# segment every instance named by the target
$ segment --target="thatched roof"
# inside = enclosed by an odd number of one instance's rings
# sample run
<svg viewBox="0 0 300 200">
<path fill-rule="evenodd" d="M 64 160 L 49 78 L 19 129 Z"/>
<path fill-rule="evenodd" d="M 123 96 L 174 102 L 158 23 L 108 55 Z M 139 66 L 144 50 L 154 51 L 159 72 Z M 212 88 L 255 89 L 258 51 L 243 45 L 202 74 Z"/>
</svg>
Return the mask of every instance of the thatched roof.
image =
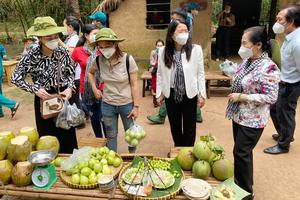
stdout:
<svg viewBox="0 0 300 200">
<path fill-rule="evenodd" d="M 97 7 L 94 11 L 95 12 L 97 11 L 101 11 L 105 13 L 109 13 L 115 11 L 124 0 L 103 0 Z"/>
</svg>

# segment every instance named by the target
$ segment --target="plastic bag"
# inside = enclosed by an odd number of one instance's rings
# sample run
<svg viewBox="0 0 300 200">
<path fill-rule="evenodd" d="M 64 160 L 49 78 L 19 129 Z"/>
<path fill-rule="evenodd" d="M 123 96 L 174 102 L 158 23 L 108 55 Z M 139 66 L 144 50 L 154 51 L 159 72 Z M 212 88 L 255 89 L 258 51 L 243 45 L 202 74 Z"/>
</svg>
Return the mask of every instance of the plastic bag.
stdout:
<svg viewBox="0 0 300 200">
<path fill-rule="evenodd" d="M 238 65 L 238 64 L 226 59 L 224 62 L 219 65 L 219 67 L 223 73 L 225 75 L 229 77 L 232 77 L 235 73 L 237 69 Z"/>
<path fill-rule="evenodd" d="M 89 161 L 90 157 L 91 157 L 89 152 L 95 148 L 89 147 L 81 147 L 83 148 L 79 149 L 80 150 L 74 149 L 72 155 L 68 158 L 62 161 L 61 168 L 65 171 L 69 170 L 73 168 L 77 165 L 81 163 L 85 163 Z"/>
<path fill-rule="evenodd" d="M 126 129 L 125 135 L 125 139 L 127 143 L 131 146 L 137 146 L 142 139 L 145 138 L 146 134 L 144 128 L 138 124 L 134 122 L 132 126 L 127 130 Z"/>
<path fill-rule="evenodd" d="M 69 101 L 67 100 L 66 99 L 65 104 L 63 110 L 60 112 L 57 118 L 56 123 L 56 127 L 65 129 L 67 130 L 71 128 L 71 127 L 75 127 L 83 123 L 84 123 L 85 117 L 85 115 L 83 111 L 77 108 L 76 104 L 70 105 Z"/>
<path fill-rule="evenodd" d="M 66 99 L 64 107 L 60 113 L 58 115 L 56 121 L 56 127 L 61 128 L 67 130 L 71 128 L 72 127 L 68 124 L 67 120 L 68 116 L 67 117 L 68 113 L 68 107 L 69 103 Z"/>
</svg>

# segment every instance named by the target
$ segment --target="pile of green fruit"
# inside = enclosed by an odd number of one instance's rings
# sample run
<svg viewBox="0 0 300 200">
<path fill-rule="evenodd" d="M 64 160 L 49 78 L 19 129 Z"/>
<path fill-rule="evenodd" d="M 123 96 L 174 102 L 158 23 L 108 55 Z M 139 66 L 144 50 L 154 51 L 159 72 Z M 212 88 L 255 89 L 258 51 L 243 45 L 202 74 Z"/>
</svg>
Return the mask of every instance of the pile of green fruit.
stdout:
<svg viewBox="0 0 300 200">
<path fill-rule="evenodd" d="M 195 143 L 194 147 L 185 147 L 181 149 L 177 157 L 178 162 L 183 170 L 192 170 L 193 176 L 197 178 L 203 179 L 207 179 L 211 174 L 217 179 L 222 181 L 227 179 L 233 176 L 233 164 L 230 160 L 226 159 L 224 154 L 224 150 L 222 146 L 217 144 L 215 138 L 211 135 L 207 135 L 205 136 L 201 136 L 199 140 Z"/>
<path fill-rule="evenodd" d="M 98 183 L 98 179 L 103 175 L 108 175 L 113 174 L 114 168 L 118 168 L 122 163 L 122 160 L 114 151 L 110 150 L 106 147 L 103 147 L 99 148 L 94 148 L 89 151 L 90 158 L 89 158 L 88 162 L 81 162 L 70 169 L 65 171 L 65 173 L 69 176 L 71 176 L 71 181 L 73 184 L 86 185 L 94 184 Z"/>
<path fill-rule="evenodd" d="M 141 140 L 145 138 L 146 134 L 143 128 L 140 126 L 136 124 L 130 128 L 127 131 L 126 129 L 125 136 L 125 141 L 130 145 L 135 147 L 136 146 L 140 143 Z"/>
<path fill-rule="evenodd" d="M 171 163 L 169 161 L 165 160 L 153 159 L 149 159 L 148 162 L 149 162 L 148 165 L 149 169 L 156 170 L 163 170 L 170 171 L 173 175 L 175 178 L 180 177 L 180 173 L 176 170 L 171 170 Z M 145 166 L 143 161 L 140 161 L 137 168 L 141 168 L 140 169 L 143 173 Z"/>
</svg>

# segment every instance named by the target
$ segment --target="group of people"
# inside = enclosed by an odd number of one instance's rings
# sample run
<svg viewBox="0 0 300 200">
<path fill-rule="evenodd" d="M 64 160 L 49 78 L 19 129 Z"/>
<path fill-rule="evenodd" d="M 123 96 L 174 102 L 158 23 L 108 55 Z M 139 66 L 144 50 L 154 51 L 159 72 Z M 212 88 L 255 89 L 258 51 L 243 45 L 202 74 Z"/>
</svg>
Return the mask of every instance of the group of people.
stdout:
<svg viewBox="0 0 300 200">
<path fill-rule="evenodd" d="M 300 95 L 300 34 L 300 5 L 292 5 L 280 11 L 277 16 L 273 29 L 276 34 L 285 34 L 285 40 L 281 48 L 281 72 L 275 62 L 270 59 L 271 47 L 265 27 L 257 26 L 246 29 L 243 34 L 240 48 L 238 53 L 243 61 L 239 66 L 234 76 L 225 116 L 232 121 L 234 145 L 233 151 L 234 159 L 234 174 L 235 182 L 250 194 L 248 199 L 254 198 L 253 186 L 253 151 L 261 136 L 270 116 L 276 129 L 277 133 L 272 136 L 278 143 L 274 146 L 265 149 L 264 152 L 270 154 L 288 153 L 291 141 L 294 141 L 295 117 L 297 102 Z M 201 47 L 191 43 L 191 34 L 189 34 L 189 27 L 181 13 L 176 10 L 177 19 L 173 20 L 169 25 L 164 47 L 160 47 L 151 53 L 151 57 L 157 54 L 155 62 L 151 62 L 153 66 L 157 66 L 157 73 L 152 76 L 156 82 L 152 91 L 158 105 L 162 105 L 164 100 L 173 139 L 175 146 L 193 146 L 195 141 L 196 121 L 196 112 L 197 103 L 201 108 L 205 102 L 205 90 L 203 60 Z M 230 7 L 227 3 L 224 12 L 220 13 L 219 19 L 224 19 L 224 23 L 230 26 L 234 23 L 234 16 L 230 14 Z M 158 115 L 148 116 L 148 120 L 162 124 L 166 115 L 161 115 L 161 108 Z M 159 46 L 164 45 L 159 39 L 155 44 Z M 227 27 L 220 27 L 226 31 Z"/>
<path fill-rule="evenodd" d="M 129 128 L 138 116 L 140 104 L 138 94 L 137 77 L 138 67 L 133 57 L 120 49 L 119 43 L 126 40 L 117 36 L 112 29 L 106 27 L 106 18 L 104 13 L 98 12 L 91 16 L 95 23 L 80 26 L 80 21 L 73 17 L 67 17 L 64 22 L 65 27 L 59 27 L 51 17 L 37 17 L 29 32 L 39 40 L 38 45 L 27 52 L 21 59 L 12 76 L 12 82 L 22 89 L 35 95 L 34 107 L 37 128 L 40 135 L 55 135 L 61 143 L 61 152 L 70 153 L 77 147 L 75 127 L 68 130 L 55 127 L 55 119 L 42 119 L 40 109 L 40 100 L 48 98 L 57 93 L 57 87 L 60 87 L 60 91 L 70 102 L 77 102 L 81 109 L 86 109 L 91 119 L 93 129 L 97 137 L 105 137 L 109 140 L 107 146 L 117 152 L 118 118 L 120 114 L 125 131 Z M 236 183 L 251 194 L 249 198 L 253 198 L 253 150 L 260 138 L 270 116 L 270 109 L 272 120 L 277 131 L 273 138 L 279 141 L 277 145 L 264 150 L 265 153 L 274 154 L 287 153 L 294 138 L 295 122 L 295 111 L 300 93 L 300 28 L 300 6 L 292 5 L 280 11 L 273 29 L 276 34 L 285 33 L 285 40 L 281 49 L 281 72 L 269 56 L 270 46 L 265 28 L 257 26 L 246 29 L 243 34 L 239 54 L 243 61 L 239 66 L 234 76 L 225 116 L 232 121 L 234 145 L 233 151 L 234 159 L 234 175 Z M 204 107 L 206 96 L 202 46 L 192 43 L 192 35 L 189 24 L 186 20 L 186 15 L 177 9 L 173 14 L 167 32 L 165 40 L 157 40 L 156 45 L 156 50 L 151 53 L 153 102 L 155 106 L 162 106 L 169 120 L 174 146 L 194 146 L 196 134 L 197 108 Z M 65 43 L 61 44 L 59 37 L 60 32 L 68 35 Z M 129 145 L 128 150 L 132 153 L 136 151 L 135 147 Z M 32 83 L 27 82 L 26 77 L 29 73 L 32 78 Z M 83 32 L 82 38 L 78 38 L 79 31 Z M 61 73 L 60 80 L 57 80 L 58 73 Z M 61 71 L 57 71 L 59 62 Z"/>
<path fill-rule="evenodd" d="M 252 198 L 254 197 L 253 188 L 253 156 L 252 151 L 259 140 L 270 116 L 270 115 L 277 133 L 271 136 L 277 141 L 277 145 L 264 149 L 264 152 L 270 154 L 280 154 L 289 152 L 290 144 L 294 140 L 295 122 L 295 118 L 297 103 L 300 93 L 300 62 L 299 58 L 300 54 L 300 5 L 292 5 L 281 10 L 278 14 L 273 28 L 274 34 L 285 34 L 285 39 L 281 48 L 281 72 L 269 56 L 270 44 L 268 41 L 268 35 L 263 27 L 252 27 L 244 31 L 241 42 L 241 46 L 238 53 L 243 60 L 242 64 L 238 68 L 233 78 L 233 82 L 227 108 L 226 115 L 232 122 L 234 145 L 233 151 L 234 159 L 234 177 L 237 184 L 251 194 Z"/>
<path fill-rule="evenodd" d="M 73 127 L 67 130 L 56 127 L 55 118 L 44 119 L 41 114 L 41 101 L 49 98 L 58 93 L 62 95 L 71 103 L 76 103 L 77 107 L 85 111 L 86 115 L 90 117 L 93 130 L 97 137 L 105 137 L 109 140 L 107 146 L 117 152 L 118 116 L 121 115 L 125 131 L 131 126 L 139 113 L 139 105 L 137 89 L 137 74 L 138 68 L 132 56 L 122 51 L 118 44 L 124 40 L 119 38 L 111 29 L 106 28 L 107 18 L 103 12 L 99 11 L 90 16 L 92 23 L 82 25 L 79 19 L 71 16 L 66 17 L 63 23 L 63 27 L 58 26 L 52 17 L 37 17 L 34 21 L 33 25 L 27 32 L 27 37 L 35 37 L 37 41 L 37 45 L 23 54 L 11 78 L 13 83 L 20 88 L 35 95 L 34 106 L 35 112 L 36 126 L 40 136 L 47 135 L 53 135 L 57 137 L 61 145 L 60 152 L 67 153 L 72 153 L 73 149 L 77 148 L 76 127 Z M 128 146 L 129 152 L 135 152 L 135 147 Z M 31 75 L 33 81 L 28 83 L 27 75 Z M 63 43 L 59 37 L 63 35 L 67 37 Z M 81 31 L 83 36 L 78 37 Z"/>
</svg>

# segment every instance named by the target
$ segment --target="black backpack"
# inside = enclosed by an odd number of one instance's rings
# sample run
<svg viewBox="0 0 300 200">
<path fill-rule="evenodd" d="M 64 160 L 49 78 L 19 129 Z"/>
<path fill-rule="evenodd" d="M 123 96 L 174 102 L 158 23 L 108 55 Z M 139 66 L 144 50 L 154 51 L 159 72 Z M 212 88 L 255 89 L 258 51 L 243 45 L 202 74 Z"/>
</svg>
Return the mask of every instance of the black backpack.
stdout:
<svg viewBox="0 0 300 200">
<path fill-rule="evenodd" d="M 130 55 L 128 54 L 126 54 L 126 68 L 128 76 L 129 83 L 131 83 L 130 79 L 129 66 L 130 68 L 129 59 Z M 99 72 L 100 70 L 99 59 L 100 55 L 99 54 L 96 58 L 96 64 L 98 68 Z"/>
</svg>

